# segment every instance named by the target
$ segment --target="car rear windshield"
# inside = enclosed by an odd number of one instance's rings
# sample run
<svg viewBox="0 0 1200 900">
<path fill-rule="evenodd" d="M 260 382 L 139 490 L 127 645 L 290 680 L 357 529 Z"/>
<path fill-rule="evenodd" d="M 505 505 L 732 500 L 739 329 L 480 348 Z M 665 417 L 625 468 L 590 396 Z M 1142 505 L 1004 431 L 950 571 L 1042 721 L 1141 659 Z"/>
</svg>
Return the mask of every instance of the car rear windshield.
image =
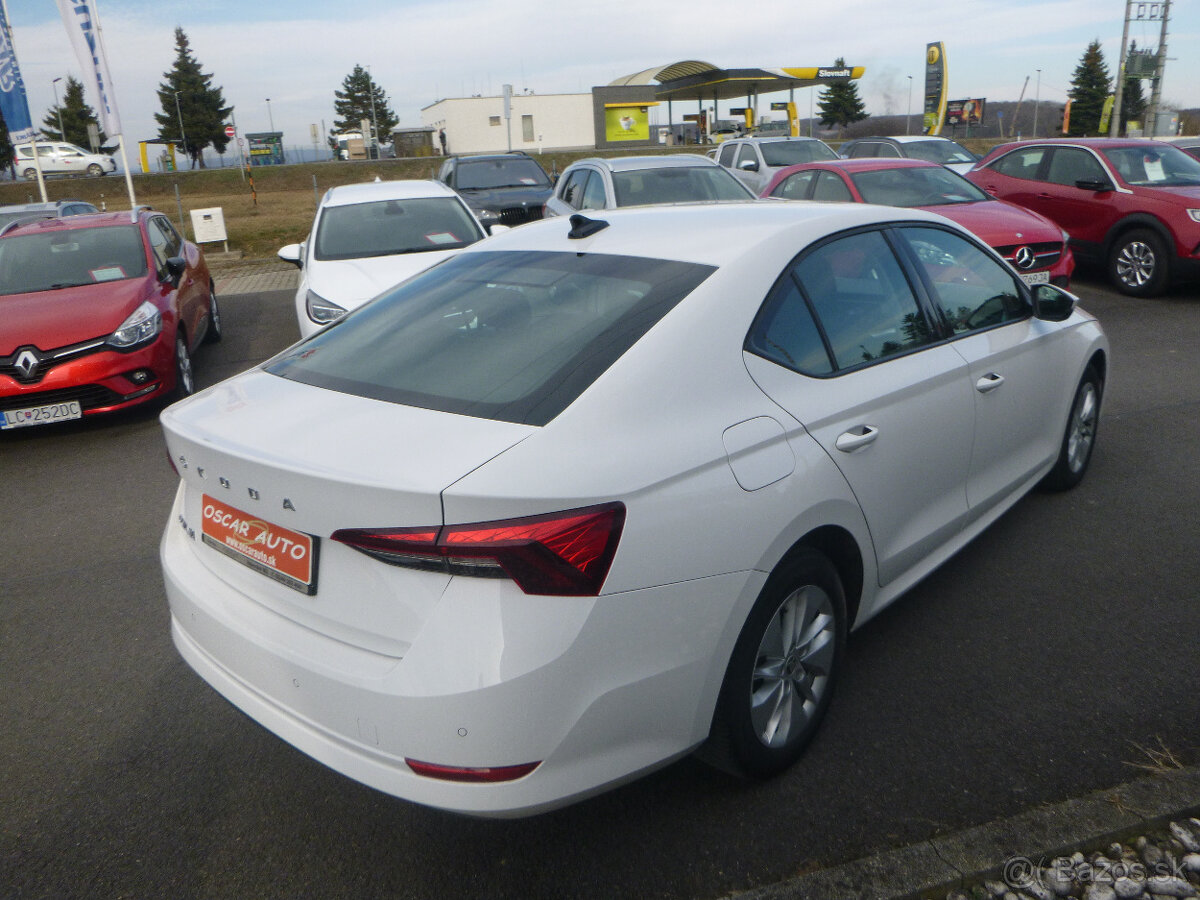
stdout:
<svg viewBox="0 0 1200 900">
<path fill-rule="evenodd" d="M 911 158 L 919 159 L 940 164 L 959 163 L 976 163 L 976 157 L 959 144 L 949 140 L 926 140 L 920 141 L 906 142 L 903 146 L 905 155 Z"/>
<path fill-rule="evenodd" d="M 550 187 L 549 177 L 533 159 L 505 158 L 504 159 L 462 160 L 457 163 L 455 185 L 456 189 L 488 189 L 510 187 Z"/>
<path fill-rule="evenodd" d="M 641 205 L 692 202 L 732 201 L 753 199 L 753 195 L 733 176 L 721 166 L 689 166 L 653 168 L 618 172 L 612 174 L 616 205 L 620 207 Z"/>
<path fill-rule="evenodd" d="M 544 426 L 569 405 L 642 336 L 714 270 L 710 266 L 655 259 L 607 255 L 524 251 L 462 254 L 402 284 L 266 364 L 266 370 L 278 376 L 337 391 L 407 405 L 484 418 Z"/>
<path fill-rule="evenodd" d="M 865 202 L 898 207 L 932 206 L 983 201 L 991 199 L 987 194 L 954 172 L 943 167 L 905 167 L 851 173 L 851 178 Z"/>
<path fill-rule="evenodd" d="M 316 234 L 314 254 L 316 260 L 339 260 L 461 248 L 483 238 L 482 231 L 457 197 L 398 199 L 326 207 L 322 212 Z"/>
<path fill-rule="evenodd" d="M 93 228 L 57 229 L 41 233 L 11 235 L 0 239 L 0 295 L 35 292 L 145 276 L 147 269 L 146 254 L 138 225 Z"/>
<path fill-rule="evenodd" d="M 760 146 L 765 166 L 779 167 L 838 158 L 836 153 L 820 141 L 781 141 L 764 142 Z"/>
<path fill-rule="evenodd" d="M 1151 187 L 1190 186 L 1200 185 L 1200 161 L 1172 145 L 1157 147 L 1135 146 L 1105 149 L 1101 151 L 1127 184 Z"/>
</svg>

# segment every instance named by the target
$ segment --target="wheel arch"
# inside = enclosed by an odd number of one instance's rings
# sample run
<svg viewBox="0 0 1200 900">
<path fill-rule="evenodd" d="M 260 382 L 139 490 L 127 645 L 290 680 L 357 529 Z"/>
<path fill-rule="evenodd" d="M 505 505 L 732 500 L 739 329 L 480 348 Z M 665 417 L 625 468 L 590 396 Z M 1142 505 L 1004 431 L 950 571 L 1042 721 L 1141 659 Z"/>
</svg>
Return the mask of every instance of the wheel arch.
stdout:
<svg viewBox="0 0 1200 900">
<path fill-rule="evenodd" d="M 1167 225 L 1159 218 L 1149 213 L 1137 212 L 1126 216 L 1112 225 L 1104 239 L 1104 258 L 1107 259 L 1118 240 L 1128 231 L 1139 228 L 1148 228 L 1160 236 L 1167 244 L 1173 256 L 1178 254 L 1177 243 L 1173 234 Z"/>
<path fill-rule="evenodd" d="M 845 594 L 848 627 L 853 627 L 861 604 L 864 584 L 864 568 L 862 551 L 853 535 L 843 527 L 835 525 L 824 525 L 809 531 L 793 544 L 780 560 L 776 568 L 803 549 L 813 549 L 820 552 L 829 559 L 837 571 Z"/>
</svg>

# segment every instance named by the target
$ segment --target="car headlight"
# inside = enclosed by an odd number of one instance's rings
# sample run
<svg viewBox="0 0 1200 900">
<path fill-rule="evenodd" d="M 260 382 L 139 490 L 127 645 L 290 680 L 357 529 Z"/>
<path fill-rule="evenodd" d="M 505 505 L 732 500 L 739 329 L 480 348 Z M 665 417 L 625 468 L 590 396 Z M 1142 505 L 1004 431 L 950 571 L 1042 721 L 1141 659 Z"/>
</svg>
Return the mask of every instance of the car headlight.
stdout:
<svg viewBox="0 0 1200 900">
<path fill-rule="evenodd" d="M 324 298 L 309 289 L 306 294 L 306 310 L 309 317 L 313 322 L 323 325 L 333 322 L 345 315 L 347 310 L 338 304 Z"/>
<path fill-rule="evenodd" d="M 154 339 L 162 331 L 162 316 L 160 311 L 151 301 L 145 301 L 107 338 L 108 345 L 125 350 Z"/>
<path fill-rule="evenodd" d="M 1200 222 L 1200 209 L 1188 209 L 1187 213 L 1193 221 Z"/>
<path fill-rule="evenodd" d="M 476 212 L 477 217 L 482 220 L 491 219 L 500 219 L 500 214 L 498 211 L 489 209 L 478 209 Z"/>
</svg>

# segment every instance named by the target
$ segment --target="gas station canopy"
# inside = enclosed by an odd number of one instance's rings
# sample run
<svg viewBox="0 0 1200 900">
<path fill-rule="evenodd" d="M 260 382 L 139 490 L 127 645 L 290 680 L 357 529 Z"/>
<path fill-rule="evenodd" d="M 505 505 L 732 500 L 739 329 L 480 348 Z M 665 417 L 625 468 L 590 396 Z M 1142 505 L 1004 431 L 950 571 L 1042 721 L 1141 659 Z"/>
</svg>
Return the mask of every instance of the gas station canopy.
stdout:
<svg viewBox="0 0 1200 900">
<path fill-rule="evenodd" d="M 647 85 L 657 82 L 655 93 L 659 101 L 697 101 L 728 100 L 862 78 L 865 68 L 849 66 L 721 69 L 707 62 L 688 60 L 650 69 L 614 80 L 610 86 Z"/>
</svg>

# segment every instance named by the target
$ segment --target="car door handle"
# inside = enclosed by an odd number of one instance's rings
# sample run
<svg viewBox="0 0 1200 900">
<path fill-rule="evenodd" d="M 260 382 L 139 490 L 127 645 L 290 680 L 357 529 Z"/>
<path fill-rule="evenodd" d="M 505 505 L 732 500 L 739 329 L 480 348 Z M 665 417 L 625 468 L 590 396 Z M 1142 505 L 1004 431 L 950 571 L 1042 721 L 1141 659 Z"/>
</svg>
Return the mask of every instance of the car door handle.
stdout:
<svg viewBox="0 0 1200 900">
<path fill-rule="evenodd" d="M 988 393 L 1000 387 L 1005 381 L 1004 377 L 996 373 L 992 372 L 980 377 L 975 385 L 978 392 L 983 393 Z"/>
<path fill-rule="evenodd" d="M 868 425 L 862 425 L 841 434 L 835 441 L 836 448 L 843 452 L 850 453 L 862 448 L 874 442 L 879 435 L 879 429 Z"/>
</svg>

